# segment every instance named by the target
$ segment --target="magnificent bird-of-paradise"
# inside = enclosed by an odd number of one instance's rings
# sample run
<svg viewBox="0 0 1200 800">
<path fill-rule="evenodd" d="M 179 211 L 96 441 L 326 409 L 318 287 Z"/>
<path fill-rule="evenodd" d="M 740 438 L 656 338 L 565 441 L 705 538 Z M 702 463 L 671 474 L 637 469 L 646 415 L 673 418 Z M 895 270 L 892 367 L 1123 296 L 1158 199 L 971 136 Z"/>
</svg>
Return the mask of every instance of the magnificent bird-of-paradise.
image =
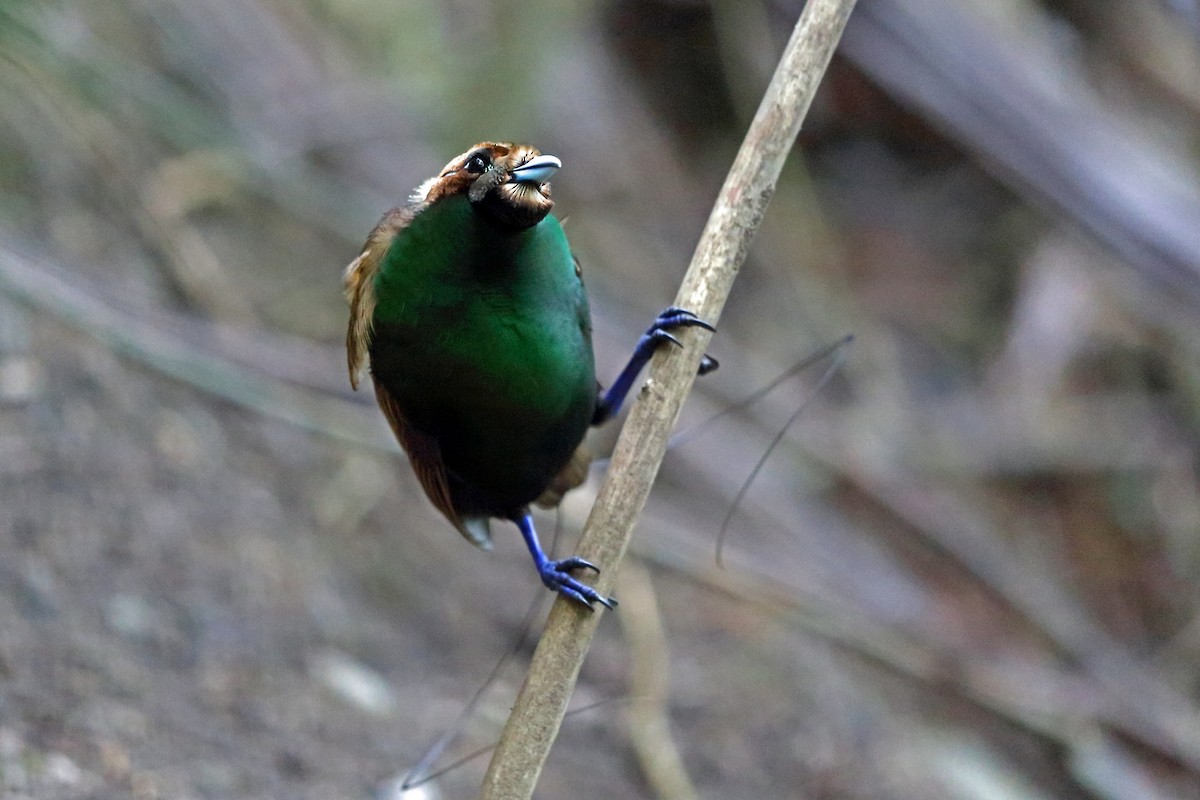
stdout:
<svg viewBox="0 0 1200 800">
<path fill-rule="evenodd" d="M 558 159 L 526 145 L 484 142 L 451 160 L 438 175 L 420 184 L 406 203 L 386 213 L 345 273 L 345 289 L 350 308 L 347 348 L 351 384 L 356 388 L 368 363 L 378 402 L 431 502 L 470 542 L 491 549 L 490 518 L 510 520 L 519 527 L 544 585 L 590 608 L 595 601 L 611 608 L 616 602 L 571 575 L 573 569 L 599 569 L 579 557 L 551 561 L 539 544 L 529 505 L 552 506 L 585 479 L 590 457 L 583 442 L 587 429 L 616 415 L 641 369 L 661 343 L 678 343 L 669 331 L 684 326 L 712 327 L 688 311 L 668 306 L 640 338 L 627 365 L 606 391 L 596 382 L 589 308 L 581 271 L 552 208 L 549 178 L 562 166 Z M 717 365 L 706 356 L 701 372 Z"/>
</svg>

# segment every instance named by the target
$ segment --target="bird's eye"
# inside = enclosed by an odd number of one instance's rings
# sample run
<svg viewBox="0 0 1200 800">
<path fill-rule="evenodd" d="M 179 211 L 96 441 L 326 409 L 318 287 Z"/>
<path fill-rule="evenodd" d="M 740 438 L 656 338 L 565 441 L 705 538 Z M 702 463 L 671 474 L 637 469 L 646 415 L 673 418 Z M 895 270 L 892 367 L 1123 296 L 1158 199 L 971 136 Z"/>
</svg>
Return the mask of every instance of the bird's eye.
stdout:
<svg viewBox="0 0 1200 800">
<path fill-rule="evenodd" d="M 486 155 L 477 153 L 469 158 L 465 165 L 465 169 L 468 173 L 475 174 L 483 173 L 490 165 L 490 161 Z"/>
</svg>

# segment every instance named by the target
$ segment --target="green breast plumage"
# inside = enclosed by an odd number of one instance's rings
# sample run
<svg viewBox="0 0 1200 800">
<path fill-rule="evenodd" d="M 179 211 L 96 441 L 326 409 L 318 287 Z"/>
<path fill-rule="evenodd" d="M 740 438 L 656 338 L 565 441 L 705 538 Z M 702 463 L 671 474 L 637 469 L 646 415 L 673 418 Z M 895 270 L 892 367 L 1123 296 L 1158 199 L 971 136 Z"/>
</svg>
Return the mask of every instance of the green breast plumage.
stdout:
<svg viewBox="0 0 1200 800">
<path fill-rule="evenodd" d="M 507 515 L 536 497 L 570 456 L 583 437 L 594 412 L 596 390 L 587 301 L 583 285 L 560 224 L 552 215 L 522 231 L 503 227 L 475 211 L 464 196 L 446 198 L 421 211 L 392 242 L 375 278 L 375 305 L 370 350 L 371 370 L 401 407 L 408 423 L 438 441 L 458 510 L 465 514 Z"/>
</svg>

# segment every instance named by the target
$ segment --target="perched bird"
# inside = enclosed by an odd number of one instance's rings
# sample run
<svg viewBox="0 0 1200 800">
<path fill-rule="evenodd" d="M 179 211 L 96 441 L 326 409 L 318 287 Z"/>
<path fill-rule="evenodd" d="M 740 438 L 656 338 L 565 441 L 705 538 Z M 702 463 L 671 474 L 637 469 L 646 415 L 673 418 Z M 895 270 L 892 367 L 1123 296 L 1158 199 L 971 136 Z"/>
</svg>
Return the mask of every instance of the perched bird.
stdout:
<svg viewBox="0 0 1200 800">
<path fill-rule="evenodd" d="M 469 541 L 490 550 L 490 518 L 510 520 L 519 527 L 544 585 L 591 608 L 594 601 L 611 608 L 615 602 L 572 576 L 572 569 L 599 569 L 579 557 L 549 560 L 539 543 L 529 509 L 531 502 L 550 507 L 585 478 L 590 458 L 582 443 L 587 429 L 616 415 L 638 374 L 660 343 L 677 342 L 669 331 L 682 326 L 713 328 L 688 311 L 668 306 L 641 337 L 628 364 L 606 392 L 595 378 L 589 309 L 580 267 L 552 210 L 549 178 L 562 166 L 558 159 L 526 145 L 484 142 L 453 159 L 437 176 L 419 185 L 407 203 L 386 213 L 344 275 L 350 311 L 347 350 L 351 384 L 356 388 L 368 362 L 378 402 L 431 502 Z M 702 373 L 717 363 L 706 357 Z"/>
</svg>

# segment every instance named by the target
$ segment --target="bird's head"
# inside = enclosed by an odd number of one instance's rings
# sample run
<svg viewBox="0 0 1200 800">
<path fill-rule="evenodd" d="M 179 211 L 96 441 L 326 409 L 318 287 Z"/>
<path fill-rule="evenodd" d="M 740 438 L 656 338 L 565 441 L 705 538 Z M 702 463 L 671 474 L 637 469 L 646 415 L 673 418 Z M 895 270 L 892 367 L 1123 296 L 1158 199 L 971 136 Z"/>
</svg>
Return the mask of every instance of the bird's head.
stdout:
<svg viewBox="0 0 1200 800">
<path fill-rule="evenodd" d="M 544 219 L 553 206 L 548 178 L 562 165 L 556 157 L 542 154 L 530 145 L 485 142 L 476 145 L 450 161 L 438 176 L 427 181 L 418 188 L 414 198 L 428 205 L 449 197 L 465 195 L 476 210 L 504 225 L 519 228 L 531 227 Z"/>
</svg>

